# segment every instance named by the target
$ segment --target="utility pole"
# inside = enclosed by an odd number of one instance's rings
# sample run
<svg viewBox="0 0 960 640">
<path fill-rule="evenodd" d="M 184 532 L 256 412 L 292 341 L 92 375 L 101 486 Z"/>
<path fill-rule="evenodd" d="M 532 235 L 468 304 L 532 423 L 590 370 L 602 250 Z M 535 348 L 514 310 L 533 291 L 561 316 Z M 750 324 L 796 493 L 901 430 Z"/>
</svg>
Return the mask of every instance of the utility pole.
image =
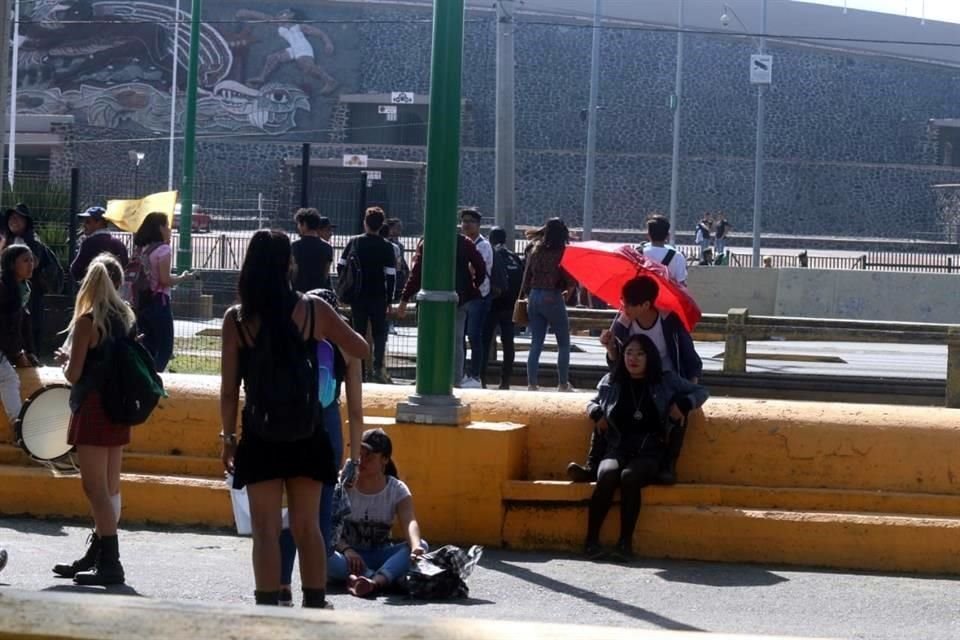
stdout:
<svg viewBox="0 0 960 640">
<path fill-rule="evenodd" d="M 455 335 L 457 296 L 455 288 L 455 268 L 458 237 L 456 227 L 460 150 L 462 63 L 464 23 L 464 0 L 434 0 L 430 112 L 428 127 L 427 167 L 422 290 L 417 294 L 418 310 L 416 393 L 397 407 L 396 418 L 398 422 L 446 425 L 463 425 L 470 421 L 469 409 L 452 394 L 455 341 L 463 338 Z"/>
<path fill-rule="evenodd" d="M 679 183 L 681 124 L 681 111 L 682 103 L 684 48 L 684 0 L 678 0 L 678 21 L 675 89 L 671 102 L 674 112 L 672 162 L 669 219 L 671 231 L 675 242 L 677 231 L 677 220 Z"/>
<path fill-rule="evenodd" d="M 515 46 L 514 0 L 497 0 L 497 38 L 496 61 L 497 76 L 496 87 L 496 120 L 495 215 L 496 224 L 505 230 L 507 238 L 507 245 L 512 251 L 515 235 L 515 225 L 514 216 L 516 203 L 515 170 Z"/>
<path fill-rule="evenodd" d="M 590 93 L 587 117 L 588 122 L 586 164 L 583 216 L 583 227 L 582 240 L 590 240 L 592 236 L 594 205 L 594 189 L 596 165 L 597 127 L 597 119 L 599 84 L 601 19 L 602 0 L 595 0 L 592 39 Z"/>
<path fill-rule="evenodd" d="M 186 93 L 186 111 L 185 118 L 183 174 L 180 197 L 181 205 L 180 209 L 179 242 L 177 257 L 177 270 L 181 272 L 189 270 L 192 265 L 192 216 L 195 163 L 195 140 L 199 53 L 200 39 L 201 0 L 192 0 L 191 15 L 190 48 Z"/>
<path fill-rule="evenodd" d="M 20 0 L 13 0 L 14 4 L 12 56 L 9 73 L 9 100 L 10 104 L 9 113 L 8 159 L 7 176 L 9 185 L 13 187 L 15 179 L 16 139 L 16 119 L 18 85 L 19 37 L 19 29 L 21 4 Z M 2 98 L 6 101 L 6 95 Z"/>
<path fill-rule="evenodd" d="M 174 187 L 175 157 L 176 115 L 178 89 L 179 49 L 179 31 L 181 19 L 180 0 L 176 0 L 173 29 L 174 36 L 172 57 L 173 58 L 172 69 L 171 100 L 169 134 L 168 163 L 168 191 L 172 191 Z"/>
<path fill-rule="evenodd" d="M 755 269 L 760 267 L 762 208 L 764 167 L 765 123 L 766 86 L 758 83 L 757 115 L 755 161 L 755 171 L 752 252 L 752 265 Z M 760 54 L 766 54 L 767 12 L 767 0 L 762 0 L 761 7 L 761 15 L 762 29 L 758 44 Z"/>
<path fill-rule="evenodd" d="M 9 68 L 11 39 L 11 8 L 5 0 L 0 0 L 1 5 L 0 12 L 0 35 L 2 39 L 0 43 L 0 123 L 6 123 L 8 98 L 11 94 L 8 89 Z M 4 150 L 0 144 L 0 156 Z M 0 130 L 4 126 L 0 124 Z"/>
</svg>

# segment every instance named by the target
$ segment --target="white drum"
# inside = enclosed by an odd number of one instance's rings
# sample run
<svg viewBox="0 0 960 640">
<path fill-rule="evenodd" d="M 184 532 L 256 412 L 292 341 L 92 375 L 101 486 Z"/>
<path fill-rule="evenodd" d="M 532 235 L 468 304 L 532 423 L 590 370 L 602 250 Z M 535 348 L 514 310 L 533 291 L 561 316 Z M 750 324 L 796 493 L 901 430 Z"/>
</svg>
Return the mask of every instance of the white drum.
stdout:
<svg viewBox="0 0 960 640">
<path fill-rule="evenodd" d="M 73 453 L 74 447 L 67 442 L 71 413 L 69 403 L 70 387 L 61 383 L 44 387 L 33 393 L 23 406 L 16 423 L 16 434 L 17 444 L 35 461 L 58 473 L 77 473 L 78 469 Z"/>
</svg>

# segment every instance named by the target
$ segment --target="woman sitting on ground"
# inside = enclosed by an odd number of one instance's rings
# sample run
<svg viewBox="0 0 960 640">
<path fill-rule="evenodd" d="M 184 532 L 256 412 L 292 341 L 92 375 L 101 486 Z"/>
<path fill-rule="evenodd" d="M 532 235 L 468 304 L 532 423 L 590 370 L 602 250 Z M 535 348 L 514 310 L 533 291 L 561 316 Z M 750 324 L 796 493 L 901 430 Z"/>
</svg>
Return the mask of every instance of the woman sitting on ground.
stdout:
<svg viewBox="0 0 960 640">
<path fill-rule="evenodd" d="M 633 554 L 632 541 L 641 506 L 641 489 L 654 482 L 667 451 L 666 445 L 670 431 L 683 423 L 690 411 L 701 406 L 709 396 L 705 387 L 688 382 L 672 372 L 663 372 L 658 349 L 650 338 L 641 334 L 634 334 L 626 341 L 614 371 L 603 378 L 598 386 L 598 393 L 588 406 L 589 415 L 599 430 L 605 432 L 608 442 L 606 453 L 599 467 L 597 484 L 590 501 L 585 553 L 591 559 L 599 559 L 603 554 L 599 542 L 600 529 L 612 503 L 616 488 L 621 487 L 621 523 L 619 540 L 613 555 L 614 560 L 629 561 Z"/>
<path fill-rule="evenodd" d="M 402 579 L 408 571 L 412 559 L 426 552 L 427 546 L 420 536 L 411 494 L 407 486 L 397 478 L 397 470 L 392 460 L 392 441 L 383 429 L 371 429 L 363 433 L 359 469 L 355 483 L 348 491 L 352 512 L 345 518 L 341 537 L 329 562 L 329 579 L 346 583 L 350 594 L 360 597 L 373 597 L 378 592 Z M 390 533 L 395 516 L 399 518 L 407 537 L 407 542 L 394 543 L 390 542 Z"/>
</svg>

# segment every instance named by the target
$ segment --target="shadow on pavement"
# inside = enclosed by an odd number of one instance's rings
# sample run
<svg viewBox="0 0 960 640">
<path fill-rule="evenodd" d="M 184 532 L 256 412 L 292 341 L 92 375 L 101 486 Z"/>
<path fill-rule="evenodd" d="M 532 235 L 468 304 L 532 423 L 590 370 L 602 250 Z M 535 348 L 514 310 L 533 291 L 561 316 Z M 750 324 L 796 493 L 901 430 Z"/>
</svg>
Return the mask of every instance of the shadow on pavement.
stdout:
<svg viewBox="0 0 960 640">
<path fill-rule="evenodd" d="M 657 571 L 655 575 L 663 580 L 670 582 L 715 587 L 754 587 L 773 586 L 790 580 L 760 567 L 753 567 L 741 565 L 734 566 L 718 565 L 679 565 Z"/>
<path fill-rule="evenodd" d="M 60 537 L 67 536 L 70 534 L 64 528 L 67 523 L 62 521 L 52 521 L 36 519 L 26 516 L 4 516 L 3 521 L 3 527 L 22 533 Z"/>
<path fill-rule="evenodd" d="M 64 584 L 44 588 L 42 591 L 51 592 L 87 594 L 112 595 L 121 595 L 141 597 L 145 597 L 134 588 L 128 585 L 115 585 L 107 587 L 88 586 L 72 584 Z"/>
<path fill-rule="evenodd" d="M 547 577 L 529 569 L 506 563 L 497 558 L 485 558 L 483 564 L 484 569 L 499 572 L 536 585 L 549 590 L 578 598 L 596 606 L 603 607 L 613 612 L 631 617 L 667 630 L 678 631 L 705 631 L 703 629 L 674 620 L 634 605 L 622 602 L 613 598 Z"/>
<path fill-rule="evenodd" d="M 497 603 L 489 600 L 467 597 L 469 598 L 441 600 L 425 600 L 413 599 L 406 595 L 402 594 L 394 594 L 386 596 L 379 601 L 388 606 L 418 606 L 436 604 L 447 606 L 463 606 L 494 605 Z"/>
</svg>

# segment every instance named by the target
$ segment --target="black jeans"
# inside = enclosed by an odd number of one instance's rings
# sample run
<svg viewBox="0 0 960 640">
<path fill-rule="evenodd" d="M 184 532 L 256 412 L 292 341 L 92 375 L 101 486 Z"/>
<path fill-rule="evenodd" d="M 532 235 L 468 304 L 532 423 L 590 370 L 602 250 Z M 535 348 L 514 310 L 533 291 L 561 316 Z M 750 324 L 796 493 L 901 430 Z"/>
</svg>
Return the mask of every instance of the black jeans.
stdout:
<svg viewBox="0 0 960 640">
<path fill-rule="evenodd" d="M 174 321 L 169 297 L 161 294 L 155 294 L 142 304 L 136 315 L 139 329 L 143 335 L 143 345 L 153 357 L 155 366 L 157 372 L 164 372 L 173 354 L 174 342 Z"/>
<path fill-rule="evenodd" d="M 374 371 L 379 371 L 384 368 L 386 345 L 388 332 L 387 313 L 388 304 L 386 299 L 372 299 L 368 298 L 351 304 L 352 323 L 355 330 L 365 337 L 369 323 L 374 343 L 374 352 L 373 365 Z"/>
<path fill-rule="evenodd" d="M 501 384 L 509 384 L 512 374 L 515 358 L 514 328 L 513 317 L 513 307 L 501 309 L 491 309 L 487 316 L 483 334 L 483 353 L 481 373 L 481 381 L 486 385 L 488 363 L 493 340 L 498 328 L 500 333 L 503 346 L 503 357 L 501 363 Z"/>
<path fill-rule="evenodd" d="M 640 513 L 642 488 L 652 483 L 660 469 L 661 451 L 644 452 L 633 458 L 623 467 L 617 459 L 605 459 L 600 463 L 597 483 L 590 501 L 589 508 L 587 540 L 588 544 L 598 542 L 601 527 L 613 501 L 614 495 L 618 485 L 621 490 L 621 505 L 620 542 L 631 546 L 636 524 Z"/>
<path fill-rule="evenodd" d="M 591 437 L 586 463 L 586 468 L 594 473 L 598 473 L 600 465 L 607 452 L 607 441 L 606 434 L 594 428 Z M 674 424 L 667 437 L 667 444 L 664 458 L 665 462 L 675 464 L 681 453 L 687 427 L 686 428 L 686 419 L 683 424 Z"/>
</svg>

